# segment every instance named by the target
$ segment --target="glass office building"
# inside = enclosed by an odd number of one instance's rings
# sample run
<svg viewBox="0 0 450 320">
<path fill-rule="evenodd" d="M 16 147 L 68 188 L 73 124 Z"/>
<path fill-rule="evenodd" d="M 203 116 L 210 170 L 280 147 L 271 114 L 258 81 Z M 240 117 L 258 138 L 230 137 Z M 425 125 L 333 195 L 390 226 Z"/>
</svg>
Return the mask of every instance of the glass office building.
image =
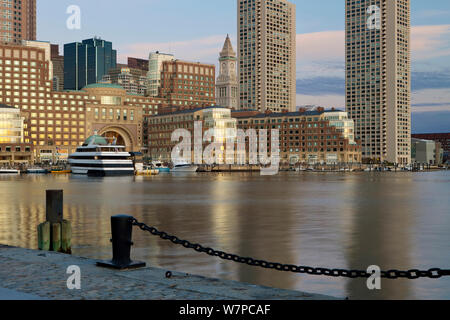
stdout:
<svg viewBox="0 0 450 320">
<path fill-rule="evenodd" d="M 81 43 L 77 42 L 64 45 L 64 90 L 80 90 L 87 85 L 100 82 L 110 69 L 117 67 L 117 51 L 112 49 L 112 42 L 96 38 L 84 40 Z"/>
</svg>

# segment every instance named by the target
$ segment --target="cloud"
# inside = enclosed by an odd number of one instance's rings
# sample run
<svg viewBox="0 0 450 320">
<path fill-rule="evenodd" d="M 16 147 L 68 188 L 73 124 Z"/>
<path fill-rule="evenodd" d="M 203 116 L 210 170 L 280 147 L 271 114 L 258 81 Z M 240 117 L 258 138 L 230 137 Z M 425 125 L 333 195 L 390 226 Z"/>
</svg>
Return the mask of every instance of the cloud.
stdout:
<svg viewBox="0 0 450 320">
<path fill-rule="evenodd" d="M 341 30 L 296 34 L 297 46 L 297 79 L 303 79 L 319 77 L 345 78 L 345 32 Z M 147 58 L 150 51 L 159 51 L 173 54 L 180 59 L 216 64 L 225 39 L 225 35 L 215 35 L 207 37 L 194 39 L 186 41 L 136 43 L 120 45 L 119 61 L 124 62 L 128 56 Z M 450 56 L 450 25 L 437 25 L 435 26 L 416 26 L 412 28 L 412 61 L 423 63 L 431 59 Z M 233 39 L 233 44 L 236 51 L 236 39 Z"/>
<path fill-rule="evenodd" d="M 450 132 L 450 91 L 445 89 L 429 89 L 415 92 L 412 96 L 412 130 L 414 133 L 429 132 Z M 345 96 L 337 94 L 323 94 L 319 95 L 297 94 L 297 105 L 318 105 L 326 108 L 330 108 L 334 107 L 338 109 L 345 110 Z"/>
<path fill-rule="evenodd" d="M 123 44 L 119 53 L 118 54 L 118 60 L 124 62 L 126 61 L 129 56 L 134 57 L 147 58 L 150 52 L 160 51 L 161 52 L 174 54 L 177 59 L 216 64 L 217 61 L 225 40 L 225 35 L 215 35 L 207 37 L 195 39 L 187 41 L 163 42 L 134 43 L 132 44 Z"/>
<path fill-rule="evenodd" d="M 297 78 L 297 93 L 309 95 L 325 95 L 334 94 L 341 95 L 345 93 L 345 78 L 342 77 L 329 75 L 330 76 L 320 76 L 304 78 Z M 437 72 L 412 72 L 412 91 L 414 92 L 429 89 L 446 89 L 450 88 L 450 70 L 444 70 Z"/>
<path fill-rule="evenodd" d="M 450 88 L 450 69 L 447 70 L 443 68 L 439 71 L 432 71 L 426 72 L 428 71 L 418 72 L 412 72 L 412 91 L 415 91 L 427 89 L 439 89 Z"/>
<path fill-rule="evenodd" d="M 338 31 L 329 31 L 301 34 L 297 34 L 297 79 L 322 76 L 341 77 L 345 77 L 345 31 L 342 30 Z M 436 58 L 450 56 L 450 25 L 438 25 L 434 26 L 416 26 L 411 28 L 411 46 L 413 63 Z"/>
<path fill-rule="evenodd" d="M 315 95 L 327 95 L 331 94 L 338 95 L 342 95 L 345 91 L 345 79 L 338 77 L 318 77 L 301 79 L 297 79 L 296 84 L 297 92 L 298 94 Z"/>
<path fill-rule="evenodd" d="M 303 34 L 297 34 L 296 38 L 297 42 L 297 61 L 306 61 L 323 60 L 336 61 L 336 58 L 344 58 L 345 43 L 344 42 L 345 38 L 344 31 L 326 31 L 322 32 L 318 32 Z"/>
<path fill-rule="evenodd" d="M 416 113 L 435 112 L 450 112 L 450 89 L 426 89 L 413 92 L 411 97 L 412 103 L 412 112 Z"/>
<path fill-rule="evenodd" d="M 412 28 L 412 39 L 411 43 L 412 55 L 412 60 L 425 60 L 439 57 L 448 56 L 450 55 L 450 25 L 438 25 L 434 26 L 417 26 Z"/>
<path fill-rule="evenodd" d="M 446 16 L 450 16 L 450 10 L 424 10 L 416 14 L 416 17 L 421 18 L 432 18 Z"/>
<path fill-rule="evenodd" d="M 345 63 L 344 59 L 345 49 L 345 35 L 344 31 L 326 31 L 303 34 L 297 34 L 296 39 L 297 43 L 296 47 L 297 55 L 297 79 L 303 79 L 328 76 L 331 77 L 339 77 L 343 78 L 345 74 Z"/>
</svg>

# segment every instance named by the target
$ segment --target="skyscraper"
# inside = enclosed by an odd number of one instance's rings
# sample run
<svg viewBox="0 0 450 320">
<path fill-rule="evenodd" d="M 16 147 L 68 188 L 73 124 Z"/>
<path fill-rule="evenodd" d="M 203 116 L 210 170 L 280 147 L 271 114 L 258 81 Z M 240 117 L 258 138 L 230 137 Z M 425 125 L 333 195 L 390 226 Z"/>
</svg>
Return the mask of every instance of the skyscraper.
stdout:
<svg viewBox="0 0 450 320">
<path fill-rule="evenodd" d="M 0 3 L 0 24 L 2 28 L 0 31 L 0 42 L 9 43 L 20 44 L 22 40 L 36 40 L 36 0 L 23 0 L 21 1 L 5 0 Z"/>
<path fill-rule="evenodd" d="M 295 111 L 296 101 L 296 6 L 286 0 L 238 0 L 237 10 L 238 22 L 238 44 L 240 108 L 245 109 L 252 109 L 261 111 L 270 110 L 278 112 L 284 109 Z"/>
<path fill-rule="evenodd" d="M 356 138 L 361 139 L 363 158 L 378 161 L 388 161 L 393 163 L 408 164 L 411 160 L 410 148 L 411 140 L 411 101 L 410 19 L 410 0 L 359 0 L 346 0 L 346 107 L 350 117 L 355 121 Z"/>
<path fill-rule="evenodd" d="M 238 93 L 238 85 L 236 67 L 237 69 L 237 61 L 236 54 L 233 49 L 229 36 L 227 35 L 222 51 L 221 50 L 219 61 L 220 67 L 219 75 L 216 82 L 216 104 L 219 106 L 237 109 L 239 100 Z"/>
<path fill-rule="evenodd" d="M 80 90 L 87 85 L 100 82 L 110 69 L 115 68 L 117 64 L 117 51 L 112 49 L 112 43 L 98 38 L 83 40 L 82 43 L 77 42 L 64 45 L 64 90 Z"/>
</svg>

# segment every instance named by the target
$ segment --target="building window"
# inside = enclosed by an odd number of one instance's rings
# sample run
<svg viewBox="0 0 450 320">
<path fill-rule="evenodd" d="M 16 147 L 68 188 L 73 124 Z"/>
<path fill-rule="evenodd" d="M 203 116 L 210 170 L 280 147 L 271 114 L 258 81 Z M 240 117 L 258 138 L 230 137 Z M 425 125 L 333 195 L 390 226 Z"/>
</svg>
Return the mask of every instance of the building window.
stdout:
<svg viewBox="0 0 450 320">
<path fill-rule="evenodd" d="M 102 96 L 101 99 L 101 104 L 106 105 L 120 105 L 122 104 L 122 100 L 121 97 L 111 96 Z"/>
</svg>

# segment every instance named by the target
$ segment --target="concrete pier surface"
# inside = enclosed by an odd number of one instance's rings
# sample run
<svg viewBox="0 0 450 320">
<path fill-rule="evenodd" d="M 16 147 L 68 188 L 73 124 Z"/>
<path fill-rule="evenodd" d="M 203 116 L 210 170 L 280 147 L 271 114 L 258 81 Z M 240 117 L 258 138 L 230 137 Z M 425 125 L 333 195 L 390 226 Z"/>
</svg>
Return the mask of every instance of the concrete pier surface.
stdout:
<svg viewBox="0 0 450 320">
<path fill-rule="evenodd" d="M 166 270 L 151 267 L 134 270 L 119 271 L 97 267 L 95 260 L 52 252 L 47 252 L 0 245 L 0 300 L 146 300 L 327 300 L 336 298 L 329 296 L 259 286 L 227 280 L 221 280 L 174 272 L 170 278 L 166 278 Z M 80 281 L 81 289 L 68 290 L 67 281 L 72 274 L 68 274 L 66 269 L 70 266 L 78 266 L 80 270 Z"/>
</svg>

